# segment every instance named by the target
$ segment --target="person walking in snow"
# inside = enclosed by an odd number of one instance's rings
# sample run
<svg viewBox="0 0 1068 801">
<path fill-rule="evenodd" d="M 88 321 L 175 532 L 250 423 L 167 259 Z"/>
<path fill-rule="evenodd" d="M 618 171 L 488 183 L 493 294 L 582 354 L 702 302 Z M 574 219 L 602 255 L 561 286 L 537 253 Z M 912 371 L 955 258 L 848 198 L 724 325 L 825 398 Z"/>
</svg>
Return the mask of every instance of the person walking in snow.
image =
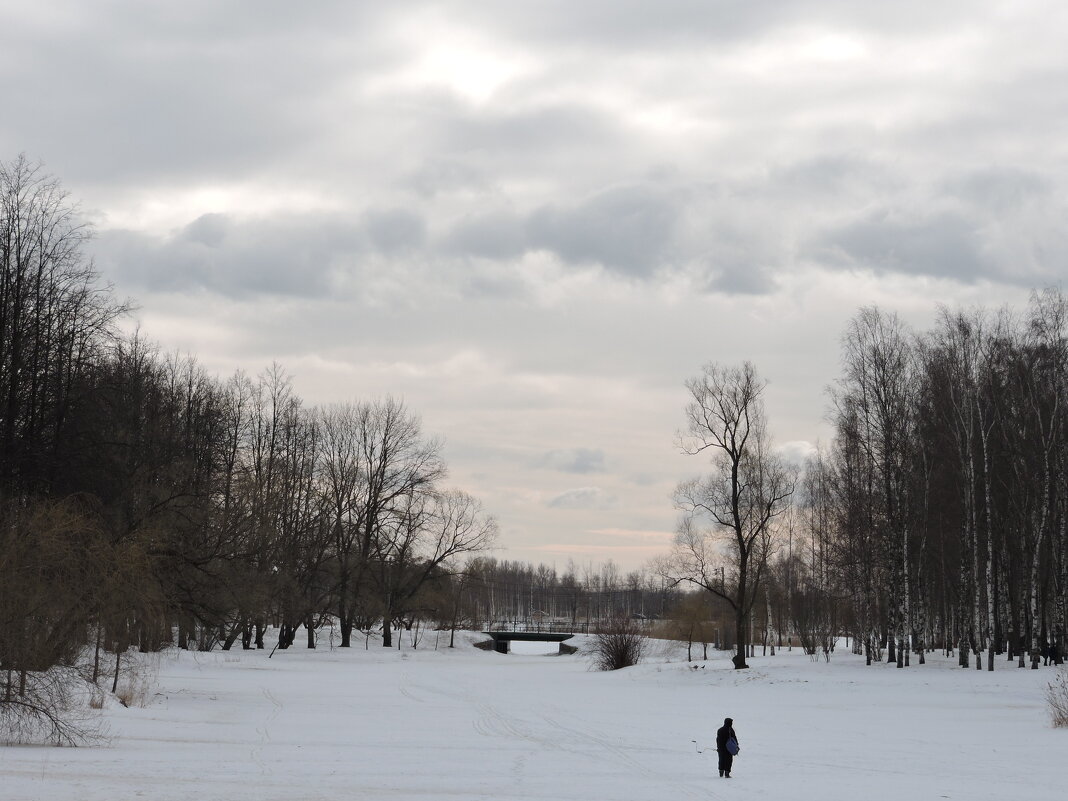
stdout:
<svg viewBox="0 0 1068 801">
<path fill-rule="evenodd" d="M 717 730 L 716 743 L 719 762 L 719 771 L 720 777 L 729 778 L 734 756 L 738 750 L 738 743 L 736 734 L 733 728 L 733 718 L 726 718 L 723 726 Z"/>
</svg>

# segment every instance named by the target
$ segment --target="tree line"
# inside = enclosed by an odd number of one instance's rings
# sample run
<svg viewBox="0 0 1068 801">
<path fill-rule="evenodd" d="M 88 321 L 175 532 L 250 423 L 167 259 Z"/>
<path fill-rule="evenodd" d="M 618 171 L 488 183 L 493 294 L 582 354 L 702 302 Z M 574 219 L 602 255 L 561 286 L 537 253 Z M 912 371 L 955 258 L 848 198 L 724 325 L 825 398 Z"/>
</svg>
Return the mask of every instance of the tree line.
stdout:
<svg viewBox="0 0 1068 801">
<path fill-rule="evenodd" d="M 821 559 L 825 553 L 833 576 L 821 581 L 840 595 L 847 589 L 846 618 L 869 660 L 879 659 L 884 643 L 888 659 L 904 666 L 912 650 L 922 658 L 924 647 L 955 650 L 962 666 L 980 666 L 983 654 L 991 671 L 998 653 L 1036 668 L 1043 659 L 1060 663 L 1063 657 L 1068 586 L 1068 405 L 1068 300 L 1057 288 L 1034 293 L 1025 311 L 941 309 L 933 331 L 911 332 L 897 316 L 870 307 L 859 311 L 843 336 L 843 374 L 833 392 L 834 444 L 810 466 L 803 506 Z"/>
<path fill-rule="evenodd" d="M 380 626 L 387 646 L 393 629 L 416 612 L 442 603 L 443 588 L 464 556 L 482 551 L 493 543 L 498 525 L 474 497 L 447 487 L 441 441 L 425 434 L 417 414 L 393 397 L 314 407 L 303 403 L 284 370 L 276 365 L 254 378 L 240 372 L 223 381 L 210 376 L 190 357 L 163 354 L 138 334 L 123 334 L 118 324 L 130 309 L 100 277 L 83 251 L 88 234 L 59 183 L 22 156 L 0 169 L 0 713 L 47 716 L 55 671 L 72 668 L 89 647 L 93 681 L 130 646 L 149 652 L 175 640 L 180 647 L 263 647 L 267 625 L 278 626 L 277 648 L 288 648 L 303 626 L 310 648 L 324 619 L 336 621 L 344 648 L 357 630 Z"/>
<path fill-rule="evenodd" d="M 750 363 L 738 368 L 712 364 L 687 384 L 691 399 L 679 445 L 686 453 L 711 455 L 711 473 L 679 485 L 675 499 L 682 516 L 675 548 L 660 570 L 673 581 L 701 588 L 734 610 L 740 668 L 758 629 L 764 642 L 798 641 L 811 652 L 830 652 L 837 636 L 845 635 L 869 663 L 884 658 L 902 668 L 935 648 L 957 656 L 960 666 L 993 669 L 998 654 L 1022 666 L 1063 662 L 1068 604 L 1068 300 L 1057 288 L 1034 293 L 1026 311 L 942 308 L 932 331 L 914 332 L 896 315 L 874 307 L 863 308 L 851 319 L 842 338 L 842 374 L 830 391 L 834 438 L 803 465 L 788 466 L 768 443 L 762 398 L 765 385 Z"/>
<path fill-rule="evenodd" d="M 461 574 L 452 578 L 454 590 L 461 604 L 462 620 L 467 628 L 504 627 L 517 624 L 568 627 L 574 631 L 587 631 L 602 621 L 619 617 L 653 621 L 669 616 L 684 594 L 679 589 L 668 585 L 659 575 L 647 569 L 632 570 L 624 574 L 611 559 L 596 566 L 591 563 L 580 565 L 571 559 L 561 571 L 550 565 L 529 563 L 479 556 L 468 561 Z"/>
</svg>

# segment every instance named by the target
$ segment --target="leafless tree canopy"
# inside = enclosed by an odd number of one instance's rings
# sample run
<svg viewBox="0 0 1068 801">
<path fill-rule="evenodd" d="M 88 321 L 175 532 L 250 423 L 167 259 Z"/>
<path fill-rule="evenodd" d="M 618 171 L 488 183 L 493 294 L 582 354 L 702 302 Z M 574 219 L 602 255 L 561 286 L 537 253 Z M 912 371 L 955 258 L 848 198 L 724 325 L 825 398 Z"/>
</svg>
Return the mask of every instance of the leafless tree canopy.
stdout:
<svg viewBox="0 0 1068 801">
<path fill-rule="evenodd" d="M 912 332 L 896 316 L 875 308 L 860 309 L 843 337 L 843 373 L 832 394 L 835 440 L 807 465 L 789 550 L 772 563 L 772 609 L 782 631 L 811 641 L 813 634 L 827 629 L 851 635 L 854 649 L 872 662 L 884 658 L 904 668 L 934 647 L 956 655 L 962 667 L 994 669 L 997 654 L 1021 667 L 1063 662 L 1068 609 L 1068 404 L 1068 302 L 1058 290 L 1036 292 L 1026 312 L 942 309 L 932 331 Z"/>
<path fill-rule="evenodd" d="M 771 448 L 766 429 L 762 396 L 765 386 L 751 363 L 734 368 L 709 363 L 699 376 L 685 383 L 691 399 L 686 408 L 687 427 L 678 437 L 683 452 L 710 458 L 710 472 L 680 484 L 675 493 L 675 504 L 683 514 L 671 559 L 664 564 L 665 574 L 673 583 L 689 582 L 726 601 L 735 613 L 736 668 L 747 667 L 744 650 L 748 641 L 747 626 L 769 558 L 775 549 L 778 521 L 788 507 L 795 483 L 793 474 Z"/>
</svg>

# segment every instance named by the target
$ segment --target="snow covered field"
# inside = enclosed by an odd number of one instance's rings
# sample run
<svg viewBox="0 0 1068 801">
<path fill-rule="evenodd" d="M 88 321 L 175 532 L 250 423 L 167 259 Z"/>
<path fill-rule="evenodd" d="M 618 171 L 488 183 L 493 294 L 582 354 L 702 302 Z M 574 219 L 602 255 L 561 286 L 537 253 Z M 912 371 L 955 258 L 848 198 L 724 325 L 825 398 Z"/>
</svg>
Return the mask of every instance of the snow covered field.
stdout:
<svg viewBox="0 0 1068 801">
<path fill-rule="evenodd" d="M 574 799 L 578 801 L 721 799 L 987 799 L 1065 797 L 1068 730 L 1051 729 L 1043 696 L 1054 669 L 1020 670 L 1000 662 L 995 673 L 962 670 L 935 654 L 924 667 L 864 666 L 863 661 L 839 649 L 830 664 L 811 661 L 797 650 L 751 659 L 752 669 L 734 673 L 723 653 L 694 671 L 684 660 L 684 650 L 660 648 L 644 665 L 612 673 L 590 672 L 582 655 L 497 654 L 474 649 L 474 633 L 452 650 L 434 647 L 433 635 L 416 650 L 297 648 L 268 660 L 266 652 L 168 653 L 159 658 L 159 679 L 143 709 L 110 704 L 105 711 L 111 745 L 90 748 L 0 747 L 0 799 L 7 801 L 185 800 L 313 801 L 319 799 Z M 724 716 L 733 716 L 742 748 L 731 780 L 718 779 L 714 749 L 698 754 L 691 739 L 708 748 Z"/>
</svg>

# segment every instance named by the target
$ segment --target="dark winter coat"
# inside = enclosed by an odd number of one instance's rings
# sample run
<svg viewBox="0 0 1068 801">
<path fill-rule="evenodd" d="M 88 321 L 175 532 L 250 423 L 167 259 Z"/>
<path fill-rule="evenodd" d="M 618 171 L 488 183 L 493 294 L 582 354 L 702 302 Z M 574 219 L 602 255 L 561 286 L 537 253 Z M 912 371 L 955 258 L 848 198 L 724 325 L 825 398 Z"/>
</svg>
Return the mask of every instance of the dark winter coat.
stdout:
<svg viewBox="0 0 1068 801">
<path fill-rule="evenodd" d="M 731 718 L 726 720 L 724 726 L 717 730 L 716 741 L 717 752 L 724 754 L 728 753 L 727 748 L 727 742 L 729 738 L 734 737 L 737 742 L 737 736 L 733 730 Z"/>
</svg>

